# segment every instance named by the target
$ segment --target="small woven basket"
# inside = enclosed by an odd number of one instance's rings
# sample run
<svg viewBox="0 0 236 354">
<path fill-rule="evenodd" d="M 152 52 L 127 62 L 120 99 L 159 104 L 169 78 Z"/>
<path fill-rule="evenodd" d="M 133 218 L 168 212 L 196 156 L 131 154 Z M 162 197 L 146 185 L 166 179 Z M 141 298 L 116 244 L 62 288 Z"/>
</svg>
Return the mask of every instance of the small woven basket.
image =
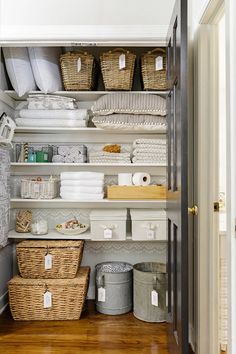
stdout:
<svg viewBox="0 0 236 354">
<path fill-rule="evenodd" d="M 59 180 L 55 178 L 51 178 L 47 180 L 37 181 L 39 180 L 33 180 L 29 178 L 26 178 L 21 180 L 21 198 L 30 199 L 52 199 L 57 197 L 58 191 Z"/>
<path fill-rule="evenodd" d="M 9 296 L 9 303 L 11 312 L 14 320 L 78 320 L 81 316 L 87 293 L 89 281 L 90 267 L 81 267 L 75 279 L 50 279 L 46 280 L 38 279 L 26 279 L 16 276 L 8 282 Z M 51 292 L 51 306 L 45 309 L 44 296 L 46 292 Z"/>
<path fill-rule="evenodd" d="M 132 53 L 121 48 L 118 48 L 111 51 L 103 53 L 100 57 L 101 67 L 102 74 L 105 87 L 106 90 L 124 90 L 128 91 L 132 89 L 134 72 L 135 63 L 136 55 Z M 120 62 L 121 57 L 122 53 L 125 57 L 124 61 L 123 59 L 124 68 L 120 68 L 121 63 Z"/>
<path fill-rule="evenodd" d="M 18 264 L 20 275 L 24 278 L 73 278 L 75 277 L 80 266 L 83 252 L 84 241 L 71 241 L 67 240 L 59 241 L 29 240 L 19 243 L 16 247 L 16 251 Z M 51 268 L 45 270 L 45 256 L 49 254 L 52 256 Z"/>
<path fill-rule="evenodd" d="M 94 56 L 89 53 L 85 52 L 69 52 L 60 56 L 60 60 L 63 82 L 65 90 L 69 91 L 90 90 L 94 89 L 96 82 L 96 62 Z"/>
<path fill-rule="evenodd" d="M 167 85 L 166 56 L 166 50 L 161 48 L 157 48 L 144 54 L 141 58 L 141 65 L 142 77 L 144 88 L 144 90 L 165 90 L 167 89 Z M 156 60 L 159 56 L 160 57 L 162 61 L 162 63 L 163 69 L 159 70 L 156 70 Z"/>
</svg>

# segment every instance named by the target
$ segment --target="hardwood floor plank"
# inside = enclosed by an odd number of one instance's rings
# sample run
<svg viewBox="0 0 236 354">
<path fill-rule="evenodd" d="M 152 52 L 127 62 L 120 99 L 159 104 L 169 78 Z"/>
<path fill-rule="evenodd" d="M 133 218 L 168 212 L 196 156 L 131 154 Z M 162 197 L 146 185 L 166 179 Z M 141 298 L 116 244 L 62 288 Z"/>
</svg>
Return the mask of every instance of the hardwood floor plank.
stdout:
<svg viewBox="0 0 236 354">
<path fill-rule="evenodd" d="M 14 321 L 11 317 L 9 310 L 5 311 L 0 318 L 0 343 L 1 353 L 6 354 L 109 354 L 168 354 L 166 323 L 157 324 L 142 322 L 135 318 L 132 313 L 118 316 L 109 316 L 100 314 L 95 311 L 94 302 L 89 302 L 87 310 L 82 315 L 81 319 L 77 321 Z"/>
</svg>

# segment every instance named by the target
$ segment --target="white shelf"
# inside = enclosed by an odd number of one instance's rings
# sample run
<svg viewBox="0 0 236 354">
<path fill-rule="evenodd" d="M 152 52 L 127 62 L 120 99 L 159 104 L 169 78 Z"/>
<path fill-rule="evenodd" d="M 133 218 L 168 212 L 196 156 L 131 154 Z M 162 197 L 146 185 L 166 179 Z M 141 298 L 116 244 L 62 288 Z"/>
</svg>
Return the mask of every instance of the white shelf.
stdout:
<svg viewBox="0 0 236 354">
<path fill-rule="evenodd" d="M 97 100 L 100 97 L 107 94 L 111 94 L 117 92 L 115 91 L 57 91 L 52 94 L 55 95 L 69 97 L 74 98 L 79 101 L 89 102 Z M 25 95 L 20 97 L 17 94 L 14 90 L 6 90 L 5 92 L 8 96 L 17 101 L 21 101 L 26 100 L 29 94 L 44 94 L 40 91 L 32 91 Z M 152 94 L 156 94 L 164 96 L 168 95 L 168 91 L 126 91 L 127 94 L 132 93 Z"/>
<path fill-rule="evenodd" d="M 49 240 L 53 239 L 60 240 L 91 240 L 91 236 L 90 232 L 86 232 L 82 234 L 78 235 L 69 236 L 67 235 L 63 235 L 59 233 L 54 230 L 50 230 L 48 234 L 46 235 L 34 235 L 30 233 L 19 233 L 14 230 L 10 230 L 12 231 L 9 231 L 8 238 L 11 239 L 40 239 Z"/>
<path fill-rule="evenodd" d="M 33 199 L 11 198 L 11 209 L 18 208 L 30 208 L 34 209 L 49 208 L 88 208 L 86 209 L 95 208 L 137 208 L 141 209 L 145 208 L 154 209 L 166 209 L 166 200 L 108 200 L 108 199 L 89 201 L 65 200 L 60 198 L 50 199 Z"/>
<path fill-rule="evenodd" d="M 61 167 L 67 166 L 72 167 L 87 167 L 85 166 L 92 167 L 141 167 L 167 167 L 167 166 L 162 164 L 162 165 L 147 163 L 146 165 L 145 163 L 141 164 L 129 163 L 131 164 L 111 164 L 105 163 L 101 164 L 95 163 L 26 163 L 28 162 L 22 163 L 17 162 L 13 162 L 12 161 L 11 166 L 16 167 L 37 167 L 46 166 L 50 168 L 54 166 Z"/>
</svg>

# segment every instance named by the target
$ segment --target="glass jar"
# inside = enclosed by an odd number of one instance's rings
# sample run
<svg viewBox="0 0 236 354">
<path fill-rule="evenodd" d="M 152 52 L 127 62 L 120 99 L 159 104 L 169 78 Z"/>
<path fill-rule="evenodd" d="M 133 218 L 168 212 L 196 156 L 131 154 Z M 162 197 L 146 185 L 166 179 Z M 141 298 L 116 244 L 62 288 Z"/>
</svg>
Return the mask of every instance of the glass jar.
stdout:
<svg viewBox="0 0 236 354">
<path fill-rule="evenodd" d="M 47 220 L 41 218 L 38 218 L 34 219 L 31 225 L 31 234 L 36 235 L 46 235 L 48 232 L 48 224 Z"/>
</svg>

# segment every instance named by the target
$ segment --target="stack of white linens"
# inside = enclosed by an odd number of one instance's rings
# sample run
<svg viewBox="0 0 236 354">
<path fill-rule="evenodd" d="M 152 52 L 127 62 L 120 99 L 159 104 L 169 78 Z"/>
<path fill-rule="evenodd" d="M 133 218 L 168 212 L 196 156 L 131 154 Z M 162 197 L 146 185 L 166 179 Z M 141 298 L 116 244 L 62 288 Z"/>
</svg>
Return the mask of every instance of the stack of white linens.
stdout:
<svg viewBox="0 0 236 354">
<path fill-rule="evenodd" d="M 19 112 L 19 117 L 15 119 L 18 126 L 41 127 L 86 127 L 88 122 L 89 117 L 87 109 L 78 109 L 76 103 L 74 99 L 68 97 L 64 97 L 48 95 L 31 95 L 28 99 L 28 105 L 27 109 L 21 109 Z"/>
<path fill-rule="evenodd" d="M 88 172 L 61 172 L 61 180 L 60 195 L 62 199 L 73 200 L 81 200 L 85 201 L 92 200 L 100 200 L 104 198 L 104 173 Z"/>
<path fill-rule="evenodd" d="M 134 141 L 133 148 L 134 148 L 132 162 L 138 164 L 150 163 L 162 165 L 165 165 L 167 161 L 167 144 L 166 139 L 138 139 Z"/>
<path fill-rule="evenodd" d="M 131 162 L 130 155 L 131 154 L 126 152 L 114 153 L 102 151 L 97 151 L 99 152 L 91 152 L 89 155 L 89 162 L 91 163 L 104 164 L 130 164 Z"/>
</svg>

